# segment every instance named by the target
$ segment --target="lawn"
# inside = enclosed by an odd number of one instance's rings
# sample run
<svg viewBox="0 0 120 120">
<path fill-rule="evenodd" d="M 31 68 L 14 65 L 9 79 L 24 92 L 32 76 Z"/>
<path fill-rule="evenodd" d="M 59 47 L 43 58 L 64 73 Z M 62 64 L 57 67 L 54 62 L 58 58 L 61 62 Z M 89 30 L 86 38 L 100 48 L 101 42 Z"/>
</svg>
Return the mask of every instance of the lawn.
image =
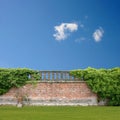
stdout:
<svg viewBox="0 0 120 120">
<path fill-rule="evenodd" d="M 11 106 L 0 106 L 0 120 L 120 120 L 120 107 L 84 107 L 76 106 L 78 107 L 62 106 L 54 106 L 46 107 L 48 106 L 37 107 L 33 106 L 29 107 L 28 106 L 21 108 L 19 108 Z"/>
</svg>

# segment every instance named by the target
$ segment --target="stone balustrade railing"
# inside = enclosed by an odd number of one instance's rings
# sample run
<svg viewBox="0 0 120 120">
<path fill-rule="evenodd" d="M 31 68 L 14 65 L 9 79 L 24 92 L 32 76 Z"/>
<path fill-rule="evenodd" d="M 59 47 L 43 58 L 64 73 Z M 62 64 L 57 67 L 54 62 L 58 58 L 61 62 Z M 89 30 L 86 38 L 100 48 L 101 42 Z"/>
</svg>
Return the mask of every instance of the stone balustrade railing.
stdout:
<svg viewBox="0 0 120 120">
<path fill-rule="evenodd" d="M 70 75 L 70 71 L 40 71 L 41 79 L 41 81 L 77 81 L 78 79 L 73 77 L 73 76 Z"/>
</svg>

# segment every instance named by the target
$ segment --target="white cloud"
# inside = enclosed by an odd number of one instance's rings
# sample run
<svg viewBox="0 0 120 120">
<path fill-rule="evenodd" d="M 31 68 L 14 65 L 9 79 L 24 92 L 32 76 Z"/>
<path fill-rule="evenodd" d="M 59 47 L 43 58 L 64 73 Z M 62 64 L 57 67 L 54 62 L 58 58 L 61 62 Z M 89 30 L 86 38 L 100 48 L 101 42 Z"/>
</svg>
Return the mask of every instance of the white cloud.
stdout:
<svg viewBox="0 0 120 120">
<path fill-rule="evenodd" d="M 80 43 L 81 41 L 85 41 L 87 39 L 85 37 L 81 37 L 77 39 L 76 38 L 75 42 Z"/>
<path fill-rule="evenodd" d="M 97 28 L 93 34 L 93 37 L 96 42 L 100 42 L 103 36 L 104 32 L 104 31 L 101 26 L 100 28 L 99 26 L 98 30 Z"/>
<path fill-rule="evenodd" d="M 80 23 L 80 27 L 83 28 L 84 28 L 84 24 Z"/>
<path fill-rule="evenodd" d="M 70 33 L 78 30 L 78 25 L 75 23 L 63 23 L 58 26 L 55 26 L 54 28 L 56 32 L 55 34 L 52 35 L 56 38 L 55 39 L 59 41 L 64 40 L 68 37 Z"/>
<path fill-rule="evenodd" d="M 88 18 L 87 14 L 85 17 L 86 21 Z"/>
</svg>

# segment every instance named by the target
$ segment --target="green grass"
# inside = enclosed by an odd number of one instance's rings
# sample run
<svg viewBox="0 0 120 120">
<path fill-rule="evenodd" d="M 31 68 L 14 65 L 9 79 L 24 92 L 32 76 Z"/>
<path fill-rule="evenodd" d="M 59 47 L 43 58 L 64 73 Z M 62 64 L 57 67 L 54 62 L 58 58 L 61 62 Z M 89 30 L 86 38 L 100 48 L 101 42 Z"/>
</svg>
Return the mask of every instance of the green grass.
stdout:
<svg viewBox="0 0 120 120">
<path fill-rule="evenodd" d="M 76 106 L 78 107 L 58 106 L 60 107 L 56 106 L 46 107 L 48 106 L 40 107 L 41 106 L 37 107 L 31 106 L 32 107 L 25 106 L 27 107 L 19 108 L 11 106 L 0 106 L 0 120 L 120 120 L 120 107 L 84 107 Z"/>
</svg>

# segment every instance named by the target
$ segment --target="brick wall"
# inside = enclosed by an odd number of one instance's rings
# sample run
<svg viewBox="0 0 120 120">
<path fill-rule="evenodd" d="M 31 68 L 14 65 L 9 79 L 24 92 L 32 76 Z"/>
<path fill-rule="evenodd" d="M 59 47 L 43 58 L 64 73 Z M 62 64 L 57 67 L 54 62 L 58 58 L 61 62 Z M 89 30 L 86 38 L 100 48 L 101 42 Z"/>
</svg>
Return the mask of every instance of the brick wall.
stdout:
<svg viewBox="0 0 120 120">
<path fill-rule="evenodd" d="M 28 104 L 35 105 L 97 105 L 97 98 L 96 94 L 93 93 L 89 88 L 85 82 L 40 82 L 34 85 L 32 84 L 28 84 L 19 89 L 13 88 L 7 93 L 1 96 L 0 97 L 0 103 L 4 103 L 5 99 L 7 100 L 9 97 L 9 101 L 5 103 L 9 103 L 15 101 L 15 96 L 21 94 L 28 97 L 30 99 L 30 103 Z"/>
</svg>

